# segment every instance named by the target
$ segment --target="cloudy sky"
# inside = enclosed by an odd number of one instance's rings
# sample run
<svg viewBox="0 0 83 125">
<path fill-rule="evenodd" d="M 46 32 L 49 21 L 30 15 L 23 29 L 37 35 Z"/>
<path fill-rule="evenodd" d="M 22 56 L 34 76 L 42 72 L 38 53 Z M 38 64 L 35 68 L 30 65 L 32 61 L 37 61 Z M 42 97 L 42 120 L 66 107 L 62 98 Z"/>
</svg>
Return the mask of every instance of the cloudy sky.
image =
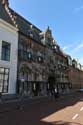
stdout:
<svg viewBox="0 0 83 125">
<path fill-rule="evenodd" d="M 28 20 L 34 24 L 42 30 L 43 30 L 49 25 L 53 33 L 53 35 L 58 44 L 61 46 L 66 53 L 70 54 L 72 58 L 76 58 L 77 60 L 83 64 L 83 29 L 83 0 L 9 0 L 10 4 L 10 5 L 13 9 L 24 17 Z"/>
</svg>

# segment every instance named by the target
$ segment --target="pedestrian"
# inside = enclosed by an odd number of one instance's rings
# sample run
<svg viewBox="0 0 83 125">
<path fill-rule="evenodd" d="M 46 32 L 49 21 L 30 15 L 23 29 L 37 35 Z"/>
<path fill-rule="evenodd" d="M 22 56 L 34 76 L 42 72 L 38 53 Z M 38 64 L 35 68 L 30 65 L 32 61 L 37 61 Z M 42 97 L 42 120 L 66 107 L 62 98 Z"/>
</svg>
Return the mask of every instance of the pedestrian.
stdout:
<svg viewBox="0 0 83 125">
<path fill-rule="evenodd" d="M 54 97 L 57 98 L 59 97 L 59 94 L 56 88 L 54 90 Z"/>
<path fill-rule="evenodd" d="M 0 102 L 2 102 L 2 93 L 0 91 Z"/>
</svg>

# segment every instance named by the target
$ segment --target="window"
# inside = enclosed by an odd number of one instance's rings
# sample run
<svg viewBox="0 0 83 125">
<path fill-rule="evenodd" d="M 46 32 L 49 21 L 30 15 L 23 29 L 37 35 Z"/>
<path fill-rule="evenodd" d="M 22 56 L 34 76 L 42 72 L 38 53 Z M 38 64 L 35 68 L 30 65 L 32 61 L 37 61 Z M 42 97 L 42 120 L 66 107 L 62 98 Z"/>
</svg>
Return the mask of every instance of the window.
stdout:
<svg viewBox="0 0 83 125">
<path fill-rule="evenodd" d="M 9 78 L 9 69 L 1 67 L 0 68 L 0 92 L 3 93 L 7 93 L 8 91 Z"/>
<path fill-rule="evenodd" d="M 10 61 L 10 44 L 6 42 L 2 41 L 2 60 L 9 61 Z"/>
<path fill-rule="evenodd" d="M 42 56 L 38 56 L 38 62 L 43 63 L 43 57 Z"/>
<path fill-rule="evenodd" d="M 32 53 L 30 52 L 27 53 L 27 57 L 30 61 L 32 58 Z"/>
<path fill-rule="evenodd" d="M 29 60 L 32 60 L 32 52 L 30 50 L 28 45 L 26 44 L 20 43 L 19 46 L 19 57 L 22 57 L 20 58 L 26 61 Z"/>
</svg>

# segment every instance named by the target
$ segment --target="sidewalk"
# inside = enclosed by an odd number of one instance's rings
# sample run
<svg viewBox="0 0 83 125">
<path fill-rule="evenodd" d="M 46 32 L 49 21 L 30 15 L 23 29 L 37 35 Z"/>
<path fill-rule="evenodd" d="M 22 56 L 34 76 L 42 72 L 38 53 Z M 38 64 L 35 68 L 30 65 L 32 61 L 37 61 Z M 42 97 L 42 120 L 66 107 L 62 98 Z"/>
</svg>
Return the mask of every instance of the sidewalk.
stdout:
<svg viewBox="0 0 83 125">
<path fill-rule="evenodd" d="M 78 94 L 79 96 L 79 93 L 77 92 L 73 92 L 75 93 L 64 94 L 59 96 L 61 97 L 57 98 L 45 96 L 45 97 L 40 96 L 42 97 L 37 97 L 31 98 L 27 96 L 19 97 L 21 96 L 14 95 L 12 99 L 12 96 L 3 97 L 2 100 L 1 102 L 0 100 L 0 113 L 9 112 L 15 110 L 19 110 L 20 107 L 22 106 L 22 107 L 33 104 L 38 103 L 44 102 L 48 100 L 49 101 L 54 100 L 55 101 L 63 99 L 65 97 L 73 96 L 74 95 Z"/>
</svg>

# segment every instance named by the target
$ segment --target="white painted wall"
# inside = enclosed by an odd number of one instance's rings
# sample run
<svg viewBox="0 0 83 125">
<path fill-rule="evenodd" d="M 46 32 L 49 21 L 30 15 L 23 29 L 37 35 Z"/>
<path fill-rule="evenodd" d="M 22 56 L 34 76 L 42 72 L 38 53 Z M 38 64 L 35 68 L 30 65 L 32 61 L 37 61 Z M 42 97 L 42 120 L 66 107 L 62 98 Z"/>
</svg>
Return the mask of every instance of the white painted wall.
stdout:
<svg viewBox="0 0 83 125">
<path fill-rule="evenodd" d="M 17 73 L 17 62 L 18 48 L 18 33 L 16 28 L 15 28 L 11 25 L 0 19 L 0 67 L 10 68 L 8 69 L 10 69 L 9 80 L 8 94 L 15 94 L 16 92 L 16 87 Z M 1 55 L 2 41 L 5 41 L 11 44 L 10 60 L 11 61 L 2 61 L 1 59 Z"/>
</svg>

